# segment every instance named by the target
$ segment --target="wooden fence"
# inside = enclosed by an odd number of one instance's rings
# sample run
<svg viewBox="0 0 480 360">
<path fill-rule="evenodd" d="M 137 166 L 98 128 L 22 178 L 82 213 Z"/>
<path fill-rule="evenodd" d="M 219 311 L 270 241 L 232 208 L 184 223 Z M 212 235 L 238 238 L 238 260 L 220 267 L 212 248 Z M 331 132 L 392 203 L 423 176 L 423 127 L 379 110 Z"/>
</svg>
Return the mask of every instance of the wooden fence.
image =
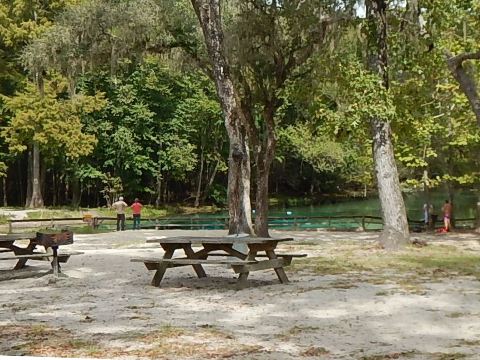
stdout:
<svg viewBox="0 0 480 360">
<path fill-rule="evenodd" d="M 329 216 L 273 216 L 268 218 L 270 228 L 298 230 L 303 230 L 323 228 L 329 229 L 344 230 L 360 229 L 363 230 L 378 230 L 382 228 L 383 224 L 381 217 L 365 215 L 333 215 Z M 176 217 L 154 218 L 142 218 L 142 228 L 169 229 L 228 229 L 228 217 L 224 216 L 211 216 L 209 217 Z M 17 228 L 29 228 L 41 226 L 58 227 L 86 225 L 90 226 L 94 229 L 104 226 L 114 226 L 116 219 L 115 217 L 98 217 L 87 216 L 79 218 L 60 218 L 38 219 L 9 220 L 9 233 L 13 232 Z M 467 219 L 455 219 L 456 226 L 462 228 L 473 228 L 475 223 L 476 218 L 469 218 Z M 420 229 L 424 227 L 423 221 L 409 219 L 409 225 L 412 230 Z M 444 223 L 438 219 L 434 226 L 441 227 Z M 134 220 L 131 218 L 127 218 L 127 223 Z"/>
</svg>

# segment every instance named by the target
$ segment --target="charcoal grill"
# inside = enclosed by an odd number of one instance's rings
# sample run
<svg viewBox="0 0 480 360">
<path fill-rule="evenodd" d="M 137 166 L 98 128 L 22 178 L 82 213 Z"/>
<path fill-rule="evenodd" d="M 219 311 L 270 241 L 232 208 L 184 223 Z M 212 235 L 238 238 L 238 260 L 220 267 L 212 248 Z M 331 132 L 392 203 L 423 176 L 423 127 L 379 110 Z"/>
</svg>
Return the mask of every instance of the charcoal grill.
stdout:
<svg viewBox="0 0 480 360">
<path fill-rule="evenodd" d="M 36 232 L 36 243 L 45 247 L 45 249 L 51 248 L 53 253 L 52 267 L 54 276 L 57 277 L 60 271 L 60 268 L 58 260 L 58 249 L 60 245 L 64 245 L 73 244 L 73 232 L 67 230 L 63 230 L 58 233 L 54 233 Z"/>
</svg>

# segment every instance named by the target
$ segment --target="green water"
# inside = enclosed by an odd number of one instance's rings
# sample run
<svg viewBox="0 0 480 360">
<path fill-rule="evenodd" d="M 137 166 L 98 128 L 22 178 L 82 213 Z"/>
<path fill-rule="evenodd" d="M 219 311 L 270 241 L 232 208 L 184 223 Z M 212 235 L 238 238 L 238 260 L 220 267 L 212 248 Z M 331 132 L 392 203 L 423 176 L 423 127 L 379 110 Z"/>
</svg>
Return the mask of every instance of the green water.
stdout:
<svg viewBox="0 0 480 360">
<path fill-rule="evenodd" d="M 307 217 L 322 216 L 326 217 L 345 216 L 372 216 L 381 217 L 380 202 L 378 198 L 358 198 L 333 203 L 307 206 L 282 206 L 270 207 L 269 217 L 280 217 L 284 219 L 273 219 L 269 221 L 270 228 L 276 228 L 287 229 L 291 228 L 302 229 L 327 228 L 346 229 L 354 229 L 364 225 L 367 230 L 375 230 L 383 228 L 380 220 L 367 219 L 363 224 L 361 218 L 355 219 L 312 219 Z M 475 218 L 476 212 L 477 195 L 471 191 L 459 191 L 454 194 L 454 215 L 456 219 L 466 219 Z M 423 206 L 425 199 L 425 193 L 412 193 L 403 195 L 409 220 L 423 221 Z M 438 192 L 430 194 L 430 201 L 434 207 L 434 213 L 439 215 L 441 220 L 441 208 L 446 198 L 446 194 Z M 226 211 L 212 215 L 200 214 L 195 216 L 201 218 L 219 216 L 227 216 Z M 473 221 L 467 222 L 458 222 L 456 227 L 466 227 L 473 226 Z M 442 226 L 440 222 L 437 226 Z"/>
<path fill-rule="evenodd" d="M 382 223 L 380 219 L 362 219 L 361 216 L 370 216 L 381 217 L 380 204 L 378 198 L 357 198 L 334 203 L 306 206 L 278 206 L 270 208 L 269 217 L 279 217 L 283 219 L 270 219 L 269 228 L 284 229 L 314 229 L 318 228 L 353 229 L 363 226 L 368 230 L 377 230 L 382 228 Z M 225 229 L 225 221 L 220 217 L 228 217 L 227 211 L 213 214 L 201 214 L 177 216 L 153 221 L 143 220 L 142 225 L 146 227 L 152 227 L 163 224 L 178 225 L 170 228 L 209 229 Z M 476 217 L 476 209 L 477 195 L 470 191 L 462 191 L 454 194 L 454 215 L 456 219 L 470 219 Z M 421 193 L 404 194 L 407 213 L 409 220 L 423 221 L 423 205 L 425 201 L 425 195 Z M 434 213 L 438 214 L 441 220 L 441 208 L 447 196 L 443 193 L 439 192 L 429 195 L 434 208 Z M 462 222 L 458 221 L 456 227 L 472 227 L 474 221 Z M 346 218 L 336 219 L 327 217 L 342 217 L 343 216 L 360 216 L 356 219 Z M 315 216 L 326 217 L 325 219 L 310 218 Z M 131 221 L 127 221 L 127 228 L 131 228 Z M 113 223 L 105 226 L 114 227 Z M 412 228 L 419 225 L 411 224 Z M 441 227 L 441 221 L 436 226 Z"/>
<path fill-rule="evenodd" d="M 269 214 L 271 216 L 284 216 L 288 215 L 295 216 L 311 216 L 358 215 L 381 216 L 380 202 L 378 198 L 354 199 L 328 204 L 306 206 L 286 207 L 271 207 Z M 474 218 L 476 215 L 476 209 L 477 195 L 471 191 L 462 191 L 454 194 L 454 214 L 456 218 Z M 408 218 L 412 220 L 423 220 L 423 205 L 425 202 L 425 195 L 422 193 L 413 193 L 404 195 L 405 204 Z M 431 193 L 430 200 L 434 207 L 434 213 L 441 214 L 441 208 L 447 196 L 442 193 Z"/>
</svg>

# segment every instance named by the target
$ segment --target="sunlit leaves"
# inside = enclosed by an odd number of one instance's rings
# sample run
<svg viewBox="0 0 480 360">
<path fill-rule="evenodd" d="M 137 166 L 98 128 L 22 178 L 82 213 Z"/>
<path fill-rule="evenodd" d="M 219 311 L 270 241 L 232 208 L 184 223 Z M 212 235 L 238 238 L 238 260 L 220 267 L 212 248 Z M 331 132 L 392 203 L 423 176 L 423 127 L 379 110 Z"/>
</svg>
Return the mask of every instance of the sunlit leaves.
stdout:
<svg viewBox="0 0 480 360">
<path fill-rule="evenodd" d="M 12 152 L 24 152 L 32 142 L 37 142 L 45 153 L 52 155 L 63 154 L 69 158 L 76 158 L 90 154 L 96 143 L 95 136 L 83 132 L 82 116 L 100 110 L 105 104 L 102 93 L 95 96 L 78 95 L 71 99 L 65 99 L 59 98 L 59 89 L 54 82 L 46 82 L 45 96 L 41 96 L 33 84 L 28 84 L 25 91 L 10 98 L 4 97 L 6 107 L 11 115 L 10 121 L 6 124 L 2 131 L 2 135 Z M 7 115 L 4 120 L 9 119 Z"/>
</svg>

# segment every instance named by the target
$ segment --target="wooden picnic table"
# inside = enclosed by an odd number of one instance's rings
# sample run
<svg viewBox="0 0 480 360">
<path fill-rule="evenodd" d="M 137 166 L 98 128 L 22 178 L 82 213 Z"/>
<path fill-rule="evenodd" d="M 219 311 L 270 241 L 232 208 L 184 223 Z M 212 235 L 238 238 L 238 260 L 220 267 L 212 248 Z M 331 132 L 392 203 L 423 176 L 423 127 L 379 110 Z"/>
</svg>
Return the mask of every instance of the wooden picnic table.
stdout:
<svg viewBox="0 0 480 360">
<path fill-rule="evenodd" d="M 199 278 L 207 277 L 203 265 L 214 264 L 229 265 L 238 275 L 237 288 L 247 287 L 247 279 L 251 271 L 273 269 L 281 283 L 288 283 L 288 278 L 283 267 L 290 265 L 293 257 L 304 257 L 306 254 L 279 254 L 275 252 L 278 243 L 295 240 L 291 238 L 232 237 L 228 236 L 220 237 L 205 237 L 183 236 L 181 237 L 170 237 L 147 240 L 147 243 L 159 243 L 165 252 L 162 258 L 132 258 L 131 262 L 143 262 L 148 269 L 156 271 L 151 283 L 155 286 L 159 287 L 167 269 L 174 267 L 191 265 Z M 249 249 L 246 254 L 234 248 L 236 244 L 243 244 Z M 172 258 L 176 250 L 183 250 L 185 257 Z M 202 248 L 197 251 L 193 250 L 192 245 L 198 245 Z"/>
<path fill-rule="evenodd" d="M 18 270 L 24 268 L 28 260 L 48 260 L 53 259 L 57 261 L 52 261 L 52 267 L 55 273 L 60 271 L 60 269 L 57 262 L 63 263 L 67 262 L 70 256 L 82 254 L 81 252 L 75 252 L 56 254 L 58 246 L 45 245 L 39 238 L 37 233 L 17 233 L 13 234 L 0 235 L 0 253 L 6 253 L 13 252 L 13 256 L 0 256 L 0 260 L 17 260 L 17 262 L 13 269 L 14 270 Z M 40 245 L 44 245 L 45 251 L 41 252 L 36 248 Z M 20 246 L 19 242 L 24 241 L 28 239 L 28 244 L 25 246 Z M 47 252 L 49 247 L 53 248 L 52 252 Z"/>
</svg>

